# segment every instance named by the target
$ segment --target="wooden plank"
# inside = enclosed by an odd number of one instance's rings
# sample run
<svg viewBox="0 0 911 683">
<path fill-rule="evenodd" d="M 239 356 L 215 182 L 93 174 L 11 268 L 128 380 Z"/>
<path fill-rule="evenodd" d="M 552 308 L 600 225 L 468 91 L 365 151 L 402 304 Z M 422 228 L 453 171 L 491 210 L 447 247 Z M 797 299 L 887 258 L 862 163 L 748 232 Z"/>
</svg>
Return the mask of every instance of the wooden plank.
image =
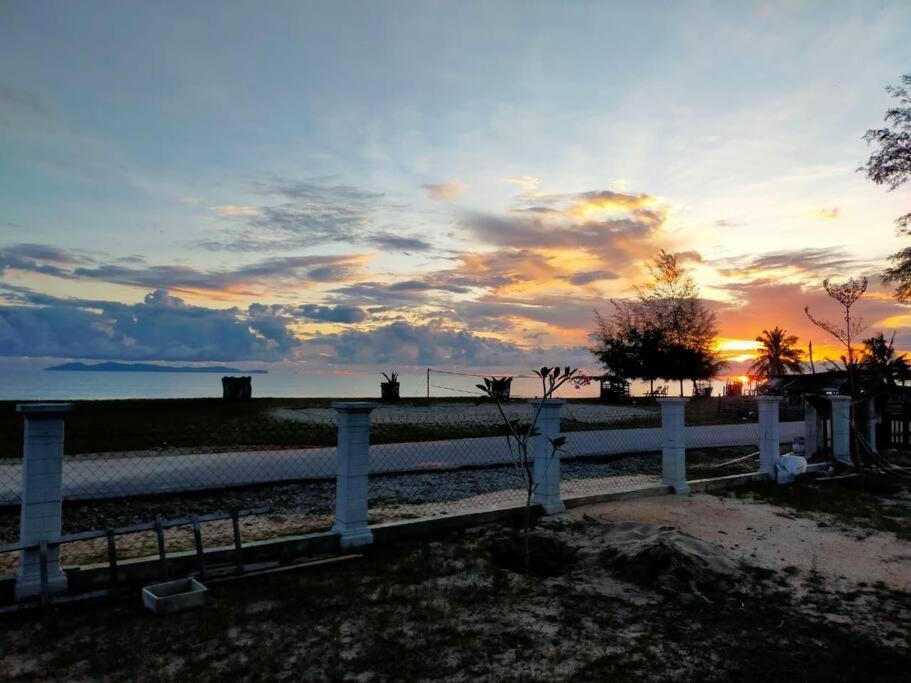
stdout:
<svg viewBox="0 0 911 683">
<path fill-rule="evenodd" d="M 113 530 L 107 530 L 107 552 L 112 584 L 117 582 L 117 569 L 116 546 L 116 537 Z"/>
<path fill-rule="evenodd" d="M 160 577 L 163 579 L 167 578 L 167 564 L 165 550 L 165 542 L 162 522 L 160 517 L 157 517 L 155 524 L 155 529 L 157 540 L 159 559 L 159 569 Z"/>
<path fill-rule="evenodd" d="M 104 538 L 108 535 L 108 530 L 92 530 L 64 535 L 48 539 L 51 544 L 60 544 Z M 153 531 L 157 529 L 157 522 L 151 522 L 112 529 L 115 535 L 121 535 L 146 531 Z M 38 548 L 38 543 L 25 544 L 19 542 L 0 545 L 0 553 L 17 551 Z M 160 521 L 163 529 L 193 524 L 191 517 Z M 199 522 L 219 521 L 233 518 L 231 513 L 215 513 L 198 516 Z M 242 517 L 268 513 L 272 508 L 264 507 L 238 511 L 237 516 Z"/>
<path fill-rule="evenodd" d="M 242 573 L 244 568 L 242 542 L 239 519 L 240 515 L 236 509 L 232 513 L 232 520 L 233 534 L 235 553 L 235 563 L 237 571 Z"/>
<path fill-rule="evenodd" d="M 201 530 L 199 522 L 195 515 L 192 518 L 192 526 L 197 557 L 199 564 L 199 576 L 204 579 L 206 575 L 204 553 L 201 535 Z"/>
</svg>

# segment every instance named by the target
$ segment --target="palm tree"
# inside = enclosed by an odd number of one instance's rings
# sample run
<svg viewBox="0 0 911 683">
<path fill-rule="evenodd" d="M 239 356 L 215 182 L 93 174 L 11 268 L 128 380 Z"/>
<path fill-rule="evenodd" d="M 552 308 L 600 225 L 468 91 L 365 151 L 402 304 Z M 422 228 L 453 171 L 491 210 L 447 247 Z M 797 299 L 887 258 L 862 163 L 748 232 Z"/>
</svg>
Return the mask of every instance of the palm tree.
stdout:
<svg viewBox="0 0 911 683">
<path fill-rule="evenodd" d="M 776 326 L 772 331 L 764 330 L 760 336 L 756 337 L 756 341 L 763 345 L 748 372 L 759 378 L 769 378 L 786 374 L 790 371 L 796 374 L 802 374 L 804 370 L 801 364 L 803 352 L 795 346 L 798 340 L 796 336 L 787 334 L 786 331 Z"/>
<path fill-rule="evenodd" d="M 886 341 L 882 332 L 864 341 L 863 355 L 859 367 L 869 372 L 880 381 L 892 386 L 899 382 L 903 383 L 911 377 L 911 364 L 905 354 L 896 355 L 894 347 L 894 333 L 890 340 Z"/>
</svg>

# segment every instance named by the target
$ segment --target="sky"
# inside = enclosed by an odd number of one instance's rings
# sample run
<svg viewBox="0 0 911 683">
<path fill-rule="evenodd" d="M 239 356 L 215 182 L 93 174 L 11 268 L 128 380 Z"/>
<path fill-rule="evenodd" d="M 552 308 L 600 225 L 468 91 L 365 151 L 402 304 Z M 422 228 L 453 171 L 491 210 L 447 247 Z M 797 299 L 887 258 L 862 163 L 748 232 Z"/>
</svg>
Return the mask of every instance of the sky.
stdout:
<svg viewBox="0 0 911 683">
<path fill-rule="evenodd" d="M 897 347 L 911 351 L 911 312 L 878 283 L 888 256 L 908 243 L 895 234 L 894 219 L 909 210 L 909 188 L 888 192 L 856 171 L 870 153 L 861 135 L 879 124 L 891 100 L 883 88 L 911 70 L 911 4 L 904 2 L 383 2 L 0 2 L 0 355 L 7 364 L 52 359 L 206 362 L 247 361 L 311 372 L 343 372 L 379 366 L 519 370 L 549 362 L 595 367 L 587 347 L 595 310 L 606 312 L 645 278 L 644 265 L 660 248 L 675 252 L 688 265 L 719 320 L 720 347 L 740 373 L 761 330 L 780 324 L 825 355 L 836 349 L 802 312 L 835 319 L 839 310 L 820 288 L 824 277 L 870 276 L 870 291 L 857 307 L 870 331 L 895 332 Z"/>
</svg>

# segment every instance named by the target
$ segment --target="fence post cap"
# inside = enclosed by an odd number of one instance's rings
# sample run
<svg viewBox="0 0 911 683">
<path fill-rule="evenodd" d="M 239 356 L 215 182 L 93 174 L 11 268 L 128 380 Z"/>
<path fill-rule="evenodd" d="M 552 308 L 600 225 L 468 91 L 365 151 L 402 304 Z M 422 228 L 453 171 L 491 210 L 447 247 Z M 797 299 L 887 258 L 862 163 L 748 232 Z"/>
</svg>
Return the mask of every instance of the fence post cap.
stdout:
<svg viewBox="0 0 911 683">
<path fill-rule="evenodd" d="M 527 399 L 527 403 L 534 405 L 542 404 L 546 406 L 555 405 L 562 405 L 566 403 L 566 399 L 552 398 L 546 399 Z"/>
<path fill-rule="evenodd" d="M 331 407 L 341 412 L 369 412 L 376 408 L 378 404 L 373 402 L 361 401 L 362 402 L 352 401 L 337 401 L 331 403 Z"/>
<path fill-rule="evenodd" d="M 825 397 L 831 401 L 839 402 L 846 401 L 850 401 L 853 397 L 846 395 L 842 395 L 839 394 L 835 395 L 829 395 Z"/>
<path fill-rule="evenodd" d="M 783 400 L 783 396 L 769 395 L 761 395 L 756 397 L 758 402 L 779 402 Z"/>
<path fill-rule="evenodd" d="M 74 404 L 65 402 L 37 402 L 35 403 L 21 403 L 16 405 L 17 412 L 26 416 L 41 417 L 55 417 L 74 411 Z"/>
<path fill-rule="evenodd" d="M 684 403 L 688 401 L 688 397 L 681 397 L 677 396 L 675 397 L 657 397 L 656 399 L 659 404 L 669 404 Z"/>
</svg>

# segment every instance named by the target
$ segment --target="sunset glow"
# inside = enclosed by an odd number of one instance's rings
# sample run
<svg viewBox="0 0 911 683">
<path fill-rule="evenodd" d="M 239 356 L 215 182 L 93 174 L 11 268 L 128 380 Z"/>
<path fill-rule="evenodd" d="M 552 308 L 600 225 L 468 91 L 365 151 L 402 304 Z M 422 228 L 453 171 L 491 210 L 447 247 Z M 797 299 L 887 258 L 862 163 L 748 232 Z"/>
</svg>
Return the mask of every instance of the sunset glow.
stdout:
<svg viewBox="0 0 911 683">
<path fill-rule="evenodd" d="M 580 4 L 330 5 L 272 13 L 240 5 L 214 19 L 204 7 L 147 4 L 139 10 L 89 2 L 61 5 L 52 23 L 41 3 L 13 3 L 0 21 L 0 57 L 9 65 L 0 82 L 0 352 L 9 365 L 52 358 L 280 363 L 304 373 L 367 371 L 379 366 L 523 369 L 553 359 L 596 370 L 589 348 L 596 310 L 609 316 L 613 301 L 630 297 L 648 277 L 645 266 L 659 249 L 674 251 L 694 276 L 719 325 L 718 349 L 737 378 L 755 358 L 761 331 L 779 325 L 813 346 L 817 364 L 844 351 L 805 317 L 803 307 L 837 321 L 839 309 L 821 290 L 822 279 L 869 275 L 872 287 L 857 307 L 867 333 L 895 331 L 898 349 L 911 349 L 911 315 L 877 279 L 888 255 L 907 245 L 892 223 L 906 209 L 907 192 L 885 192 L 855 171 L 868 152 L 862 133 L 879 122 L 890 100 L 882 88 L 911 64 L 911 8 L 898 2 L 867 13 L 862 6 L 781 2 L 672 5 L 660 8 Z M 646 51 L 629 27 L 639 26 L 656 38 Z"/>
</svg>

